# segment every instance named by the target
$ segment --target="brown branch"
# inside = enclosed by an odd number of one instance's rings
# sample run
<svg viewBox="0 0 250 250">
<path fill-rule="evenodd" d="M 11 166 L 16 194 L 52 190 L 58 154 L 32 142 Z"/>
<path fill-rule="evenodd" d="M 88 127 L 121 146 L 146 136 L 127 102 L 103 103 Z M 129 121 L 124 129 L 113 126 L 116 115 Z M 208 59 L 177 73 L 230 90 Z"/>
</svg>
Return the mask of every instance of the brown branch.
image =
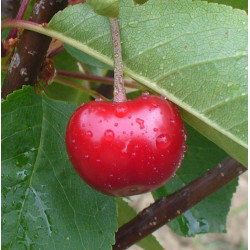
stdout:
<svg viewBox="0 0 250 250">
<path fill-rule="evenodd" d="M 2 98 L 6 98 L 7 95 L 15 90 L 20 89 L 24 85 L 35 85 L 37 81 L 37 77 L 40 69 L 45 57 L 48 48 L 52 38 L 37 33 L 32 31 L 25 30 L 22 35 L 18 45 L 14 54 L 11 61 L 4 83 L 2 90 Z M 49 22 L 55 13 L 62 9 L 66 7 L 68 1 L 64 0 L 60 1 L 56 0 L 37 0 L 33 8 L 33 11 L 31 17 L 32 21 L 40 24 Z"/>
<path fill-rule="evenodd" d="M 20 4 L 20 0 L 2 0 L 1 3 L 1 12 L 2 18 L 15 18 L 18 12 Z"/>
<path fill-rule="evenodd" d="M 165 224 L 191 208 L 199 202 L 209 196 L 247 170 L 246 168 L 234 159 L 228 158 L 210 170 L 209 170 L 203 175 L 181 189 L 167 197 L 163 197 L 159 199 L 153 204 L 141 212 L 133 219 L 119 228 L 118 232 L 116 234 L 116 243 L 113 247 L 113 249 L 125 249 L 139 241 Z"/>
</svg>

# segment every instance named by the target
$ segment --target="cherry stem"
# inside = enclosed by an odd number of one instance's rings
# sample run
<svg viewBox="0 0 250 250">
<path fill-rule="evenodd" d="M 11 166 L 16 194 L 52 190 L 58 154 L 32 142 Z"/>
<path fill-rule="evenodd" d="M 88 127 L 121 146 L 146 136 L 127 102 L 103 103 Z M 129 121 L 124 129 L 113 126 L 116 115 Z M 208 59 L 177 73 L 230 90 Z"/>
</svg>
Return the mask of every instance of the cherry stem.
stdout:
<svg viewBox="0 0 250 250">
<path fill-rule="evenodd" d="M 20 7 L 16 16 L 16 20 L 20 20 L 22 19 L 29 4 L 30 0 L 22 0 Z M 6 40 L 9 40 L 10 38 L 14 38 L 13 39 L 17 37 L 18 29 L 16 28 L 12 28 Z"/>
<path fill-rule="evenodd" d="M 57 76 L 54 78 L 54 82 L 56 82 L 62 84 L 66 86 L 69 86 L 83 91 L 89 95 L 94 98 L 102 98 L 103 100 L 110 101 L 110 100 L 106 98 L 97 92 L 88 88 L 85 87 L 77 83 L 64 78 L 59 76 Z"/>
<path fill-rule="evenodd" d="M 64 46 L 61 46 L 53 50 L 49 53 L 47 57 L 50 58 L 52 58 L 64 50 Z"/>
<path fill-rule="evenodd" d="M 122 55 L 121 48 L 120 35 L 118 23 L 117 18 L 110 18 L 109 17 L 112 36 L 113 43 L 114 57 L 114 102 L 124 102 L 127 100 L 126 97 L 126 92 L 124 86 L 123 70 L 122 61 Z"/>
<path fill-rule="evenodd" d="M 176 192 L 166 197 L 162 197 L 154 202 L 153 204 L 146 208 L 130 221 L 119 228 L 116 234 L 116 243 L 113 247 L 113 250 L 121 249 L 125 249 L 137 242 L 180 215 L 191 208 L 199 202 L 215 192 L 228 183 L 247 170 L 246 168 L 234 159 L 228 158 L 220 164 L 209 170 L 204 174 Z"/>
<path fill-rule="evenodd" d="M 87 80 L 90 81 L 103 83 L 111 85 L 115 84 L 114 83 L 114 78 L 110 77 L 105 77 L 101 76 L 91 75 L 81 73 L 73 72 L 69 71 L 57 70 L 57 75 L 60 76 L 65 76 L 74 78 L 79 79 Z M 146 89 L 139 85 L 138 84 L 127 81 L 124 81 L 124 85 L 127 87 L 132 88 L 143 90 L 145 90 Z"/>
</svg>

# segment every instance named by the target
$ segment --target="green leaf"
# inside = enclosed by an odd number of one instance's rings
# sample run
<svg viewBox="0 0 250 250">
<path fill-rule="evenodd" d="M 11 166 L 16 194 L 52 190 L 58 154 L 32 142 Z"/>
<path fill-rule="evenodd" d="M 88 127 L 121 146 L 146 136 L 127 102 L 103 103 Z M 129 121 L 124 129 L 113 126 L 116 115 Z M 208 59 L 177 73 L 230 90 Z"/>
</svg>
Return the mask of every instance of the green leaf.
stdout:
<svg viewBox="0 0 250 250">
<path fill-rule="evenodd" d="M 121 226 L 136 216 L 137 214 L 133 208 L 128 205 L 126 201 L 125 201 L 121 198 L 117 198 L 118 210 L 118 217 L 117 219 L 119 227 Z M 146 250 L 150 250 L 154 249 L 155 250 L 163 250 L 163 248 L 153 235 L 150 235 L 145 238 L 137 243 L 136 244 L 142 248 Z"/>
<path fill-rule="evenodd" d="M 225 186 L 215 193 L 199 203 L 185 213 L 169 223 L 168 226 L 176 233 L 183 236 L 190 237 L 202 233 L 226 232 L 226 219 L 231 205 L 231 201 L 233 194 L 236 190 L 238 179 L 236 179 Z M 174 177 L 166 184 L 154 192 L 153 192 L 155 199 L 157 199 L 162 196 L 166 196 L 178 190 L 203 174 L 209 169 L 221 162 L 227 155 L 213 143 L 205 138 L 189 126 L 187 124 L 186 126 L 188 137 L 187 143 L 188 149 L 181 167 L 177 172 L 175 177 Z"/>
<path fill-rule="evenodd" d="M 115 199 L 97 192 L 84 183 L 70 164 L 65 148 L 64 135 L 68 119 L 76 107 L 75 105 L 53 100 L 46 97 L 35 95 L 33 88 L 25 87 L 8 96 L 7 100 L 2 103 L 2 224 L 2 249 L 110 249 L 114 241 L 114 234 L 117 229 L 116 216 L 117 216 Z"/>
<path fill-rule="evenodd" d="M 181 108 L 183 118 L 193 127 L 222 148 L 228 153 L 246 166 L 247 162 L 247 35 L 247 16 L 245 11 L 237 10 L 227 6 L 198 1 L 184 0 L 180 1 L 174 0 L 152 0 L 141 6 L 134 5 L 132 0 L 122 0 L 120 4 L 119 22 L 121 33 L 124 72 L 132 78 L 159 93 L 166 96 Z M 56 14 L 44 32 L 58 38 L 109 65 L 113 65 L 112 57 L 113 53 L 109 23 L 107 18 L 95 14 L 88 5 L 84 4 L 67 8 L 63 11 Z"/>
<path fill-rule="evenodd" d="M 90 5 L 97 14 L 102 15 L 108 17 L 116 17 L 119 15 L 118 0 L 87 0 L 86 3 Z"/>
<path fill-rule="evenodd" d="M 87 94 L 83 91 L 79 89 L 76 89 L 72 87 L 63 85 L 59 83 L 55 82 L 52 82 L 45 90 L 46 94 L 51 98 L 58 100 L 66 101 L 71 102 L 77 103 L 79 105 L 86 102 L 90 101 L 90 98 L 88 94 Z M 77 64 L 77 60 L 76 60 L 68 53 L 64 50 L 54 57 L 55 66 L 57 70 L 66 70 L 75 72 L 79 72 L 79 68 Z M 81 84 L 80 85 L 84 83 L 83 79 L 82 80 L 74 81 L 79 84 Z"/>
<path fill-rule="evenodd" d="M 108 69 L 112 69 L 114 68 L 106 64 L 83 52 L 73 47 L 66 44 L 64 46 L 68 53 L 73 57 L 78 60 L 78 61 L 88 65 L 94 66 L 98 68 Z"/>
<path fill-rule="evenodd" d="M 213 3 L 224 4 L 230 6 L 232 6 L 234 8 L 241 9 L 247 11 L 248 11 L 248 0 L 203 0 L 201 1 L 205 1 Z"/>
</svg>

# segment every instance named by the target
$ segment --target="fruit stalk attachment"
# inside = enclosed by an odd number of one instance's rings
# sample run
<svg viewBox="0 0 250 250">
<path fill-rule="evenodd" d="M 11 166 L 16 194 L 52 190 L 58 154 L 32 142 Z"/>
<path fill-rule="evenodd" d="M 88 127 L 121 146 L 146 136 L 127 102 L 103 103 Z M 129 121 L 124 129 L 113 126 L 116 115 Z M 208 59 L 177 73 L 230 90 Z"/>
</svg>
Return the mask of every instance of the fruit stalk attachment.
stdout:
<svg viewBox="0 0 250 250">
<path fill-rule="evenodd" d="M 114 102 L 124 102 L 128 99 L 126 99 L 126 94 L 124 86 L 123 70 L 122 59 L 120 36 L 119 28 L 117 18 L 110 18 L 109 17 L 112 36 L 114 53 Z"/>
</svg>

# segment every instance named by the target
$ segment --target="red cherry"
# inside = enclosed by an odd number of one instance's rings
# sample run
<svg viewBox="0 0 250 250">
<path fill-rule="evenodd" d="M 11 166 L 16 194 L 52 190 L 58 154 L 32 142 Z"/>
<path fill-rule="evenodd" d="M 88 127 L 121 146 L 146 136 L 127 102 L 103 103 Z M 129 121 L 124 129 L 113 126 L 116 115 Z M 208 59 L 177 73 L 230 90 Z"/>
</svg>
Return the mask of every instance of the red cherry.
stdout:
<svg viewBox="0 0 250 250">
<path fill-rule="evenodd" d="M 66 142 L 68 154 L 73 165 L 84 181 L 94 188 L 106 194 L 117 196 L 126 196 L 138 194 L 154 190 L 162 185 L 173 176 L 181 163 L 186 150 L 185 141 L 186 136 L 184 126 L 180 116 L 175 106 L 170 102 L 158 96 L 145 94 L 133 100 L 121 103 L 112 103 L 104 101 L 93 101 L 80 106 L 74 113 L 69 121 L 66 133 Z"/>
</svg>

